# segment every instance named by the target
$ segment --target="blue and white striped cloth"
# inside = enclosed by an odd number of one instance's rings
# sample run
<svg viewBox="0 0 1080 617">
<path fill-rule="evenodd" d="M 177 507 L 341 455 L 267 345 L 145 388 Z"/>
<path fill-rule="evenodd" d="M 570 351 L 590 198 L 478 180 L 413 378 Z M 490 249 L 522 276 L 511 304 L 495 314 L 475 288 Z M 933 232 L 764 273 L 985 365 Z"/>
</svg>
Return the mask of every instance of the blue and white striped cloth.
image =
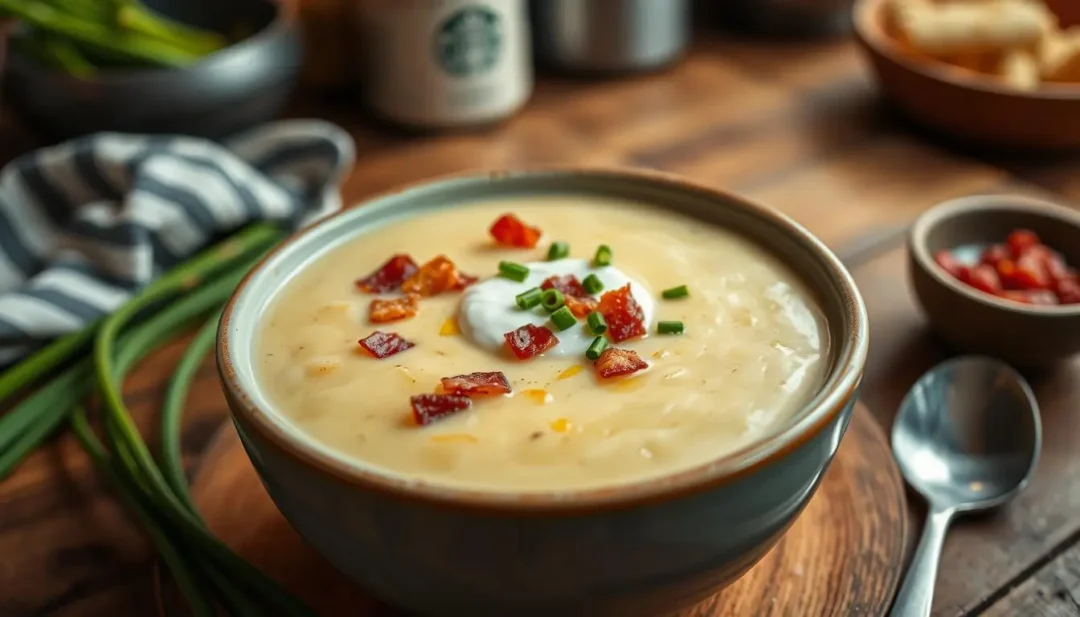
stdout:
<svg viewBox="0 0 1080 617">
<path fill-rule="evenodd" d="M 355 160 L 352 138 L 341 128 L 321 121 L 293 120 L 266 125 L 221 143 L 179 136 L 147 136 L 101 133 L 24 155 L 0 170 L 0 366 L 9 365 L 55 337 L 74 331 L 117 308 L 155 277 L 224 235 L 256 220 L 280 221 L 297 227 L 340 208 L 339 187 Z"/>
</svg>

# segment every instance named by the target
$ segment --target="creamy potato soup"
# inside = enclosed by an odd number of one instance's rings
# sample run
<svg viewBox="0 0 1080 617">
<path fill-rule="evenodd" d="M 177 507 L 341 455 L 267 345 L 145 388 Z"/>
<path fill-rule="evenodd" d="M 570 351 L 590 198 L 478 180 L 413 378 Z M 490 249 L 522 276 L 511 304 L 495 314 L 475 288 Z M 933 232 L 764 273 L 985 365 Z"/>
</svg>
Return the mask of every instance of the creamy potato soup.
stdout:
<svg viewBox="0 0 1080 617">
<path fill-rule="evenodd" d="M 565 196 L 481 203 L 428 213 L 384 226 L 330 252 L 291 281 L 271 306 L 256 349 L 261 379 L 278 410 L 312 438 L 362 465 L 414 480 L 494 491 L 566 490 L 612 485 L 675 472 L 713 460 L 750 442 L 794 414 L 820 388 L 827 366 L 828 338 L 822 312 L 798 277 L 768 252 L 730 232 L 666 210 L 620 199 Z"/>
</svg>

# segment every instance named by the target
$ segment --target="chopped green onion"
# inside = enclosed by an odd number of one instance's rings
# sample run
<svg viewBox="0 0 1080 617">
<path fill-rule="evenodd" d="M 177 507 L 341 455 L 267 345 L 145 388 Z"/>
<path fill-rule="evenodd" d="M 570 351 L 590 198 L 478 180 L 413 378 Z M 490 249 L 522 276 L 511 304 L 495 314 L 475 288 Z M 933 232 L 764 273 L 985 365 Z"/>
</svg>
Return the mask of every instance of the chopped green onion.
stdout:
<svg viewBox="0 0 1080 617">
<path fill-rule="evenodd" d="M 607 329 L 607 324 L 602 314 L 598 312 L 591 312 L 587 318 L 587 323 L 594 334 L 599 335 L 603 334 Z"/>
<path fill-rule="evenodd" d="M 519 282 L 524 282 L 529 274 L 529 268 L 521 264 L 507 261 L 500 261 L 498 266 L 500 274 L 506 278 Z"/>
<path fill-rule="evenodd" d="M 689 291 L 687 285 L 681 285 L 679 286 L 668 289 L 662 291 L 662 297 L 666 299 L 675 299 L 689 296 Z"/>
<path fill-rule="evenodd" d="M 544 308 L 550 313 L 555 311 L 564 306 L 565 300 L 562 293 L 555 289 L 547 289 L 542 292 L 541 301 Z"/>
<path fill-rule="evenodd" d="M 604 289 L 604 285 L 595 274 L 590 274 L 582 281 L 582 285 L 585 291 L 589 294 L 596 294 Z"/>
<path fill-rule="evenodd" d="M 517 306 L 523 310 L 529 310 L 541 304 L 542 292 L 540 288 L 536 287 L 537 288 L 532 288 L 516 296 L 515 299 Z"/>
<path fill-rule="evenodd" d="M 680 321 L 660 321 L 658 324 L 658 334 L 682 334 L 684 331 L 684 324 Z"/>
<path fill-rule="evenodd" d="M 594 265 L 599 266 L 607 266 L 611 264 L 612 260 L 612 251 L 610 247 L 606 245 L 600 245 L 596 251 L 594 259 Z"/>
<path fill-rule="evenodd" d="M 586 352 L 586 357 L 591 360 L 597 360 L 603 351 L 607 348 L 608 344 L 607 339 L 601 336 L 597 336 L 591 343 Z"/>
<path fill-rule="evenodd" d="M 551 319 L 553 323 L 559 331 L 565 331 L 577 323 L 577 320 L 566 306 L 563 306 L 551 314 Z"/>
<path fill-rule="evenodd" d="M 548 260 L 551 261 L 562 259 L 568 257 L 570 253 L 570 247 L 567 242 L 557 241 L 550 245 L 548 253 Z"/>
</svg>

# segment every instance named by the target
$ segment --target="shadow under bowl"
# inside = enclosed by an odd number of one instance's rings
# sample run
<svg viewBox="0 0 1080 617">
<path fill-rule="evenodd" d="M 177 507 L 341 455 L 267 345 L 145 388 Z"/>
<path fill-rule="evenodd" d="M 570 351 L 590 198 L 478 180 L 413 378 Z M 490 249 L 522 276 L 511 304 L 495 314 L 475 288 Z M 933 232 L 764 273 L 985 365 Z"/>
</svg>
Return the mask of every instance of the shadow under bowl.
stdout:
<svg viewBox="0 0 1080 617">
<path fill-rule="evenodd" d="M 104 69 L 87 79 L 72 76 L 42 65 L 12 48 L 9 53 L 5 90 L 6 102 L 26 124 L 50 140 L 62 140 L 101 131 L 154 134 L 179 134 L 219 139 L 274 119 L 285 104 L 297 80 L 304 48 L 291 3 L 267 0 L 145 0 L 148 7 L 176 20 L 231 36 L 239 27 L 255 33 L 188 66 L 177 68 L 126 68 Z"/>
<path fill-rule="evenodd" d="M 1035 150 L 1071 150 L 1080 147 L 1080 84 L 1043 84 L 1037 91 L 1022 91 L 1010 88 L 993 77 L 953 66 L 906 50 L 887 30 L 887 0 L 859 0 L 853 10 L 853 21 L 856 37 L 876 76 L 879 87 L 885 98 L 914 120 L 941 133 L 970 143 L 1002 148 L 1014 147 Z"/>
<path fill-rule="evenodd" d="M 1036 369 L 1047 368 L 1080 352 L 1080 305 L 1048 306 L 1027 305 L 996 297 L 968 286 L 949 274 L 934 261 L 934 254 L 941 250 L 967 249 L 973 254 L 982 247 L 1003 242 L 1011 231 L 1020 228 L 1035 231 L 1046 245 L 1060 252 L 1071 266 L 1080 265 L 1080 212 L 1051 202 L 1028 197 L 1007 195 L 979 195 L 947 201 L 924 213 L 914 224 L 908 238 L 908 267 L 910 283 L 929 323 L 944 341 L 960 352 L 994 356 L 1017 367 Z"/>
<path fill-rule="evenodd" d="M 652 617 L 697 603 L 738 578 L 763 556 L 795 520 L 814 493 L 849 423 L 868 348 L 866 308 L 848 271 L 818 239 L 782 215 L 709 188 L 659 173 L 621 170 L 550 169 L 451 177 L 389 193 L 329 218 L 289 239 L 254 269 L 236 291 L 225 311 L 218 339 L 218 367 L 232 417 L 245 448 L 276 506 L 311 546 L 352 579 L 383 600 L 421 615 Z M 777 255 L 815 292 L 829 326 L 829 373 L 819 392 L 800 411 L 759 441 L 696 467 L 664 476 L 594 489 L 543 492 L 483 491 L 405 478 L 361 464 L 310 440 L 277 411 L 260 384 L 253 349 L 265 308 L 293 276 L 336 247 L 376 231 L 383 224 L 482 201 L 559 195 L 631 198 L 733 230 Z"/>
</svg>

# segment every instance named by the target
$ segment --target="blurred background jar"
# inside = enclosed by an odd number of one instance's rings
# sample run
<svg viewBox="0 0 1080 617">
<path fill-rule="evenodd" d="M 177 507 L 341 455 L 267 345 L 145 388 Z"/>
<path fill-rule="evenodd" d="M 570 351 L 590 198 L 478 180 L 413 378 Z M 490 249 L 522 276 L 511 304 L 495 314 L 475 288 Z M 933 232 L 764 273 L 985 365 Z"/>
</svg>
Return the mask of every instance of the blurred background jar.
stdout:
<svg viewBox="0 0 1080 617">
<path fill-rule="evenodd" d="M 358 0 L 358 35 L 362 50 L 361 89 L 371 110 L 386 120 L 415 129 L 444 129 L 468 127 L 493 123 L 511 116 L 523 106 L 531 95 L 533 84 L 531 41 L 525 0 Z"/>
<path fill-rule="evenodd" d="M 630 72 L 651 70 L 670 64 L 681 56 L 691 40 L 691 0 L 532 0 L 531 9 L 535 50 L 539 61 L 546 65 L 574 72 Z"/>
</svg>

